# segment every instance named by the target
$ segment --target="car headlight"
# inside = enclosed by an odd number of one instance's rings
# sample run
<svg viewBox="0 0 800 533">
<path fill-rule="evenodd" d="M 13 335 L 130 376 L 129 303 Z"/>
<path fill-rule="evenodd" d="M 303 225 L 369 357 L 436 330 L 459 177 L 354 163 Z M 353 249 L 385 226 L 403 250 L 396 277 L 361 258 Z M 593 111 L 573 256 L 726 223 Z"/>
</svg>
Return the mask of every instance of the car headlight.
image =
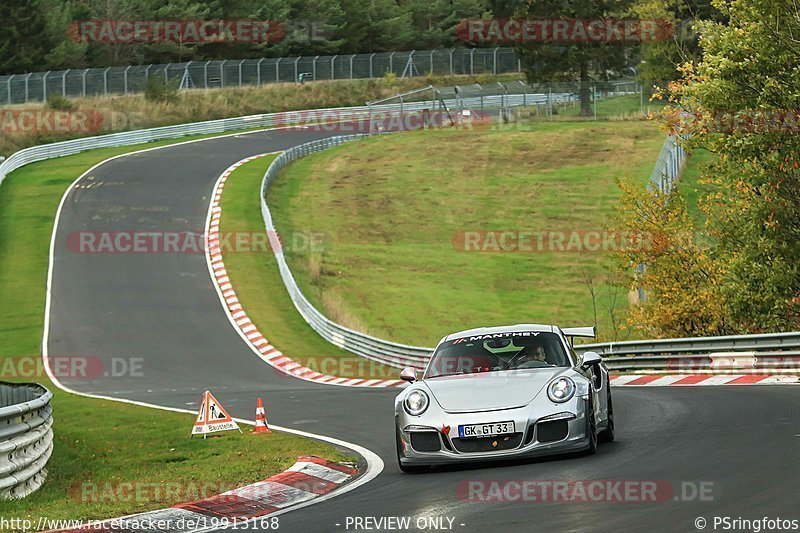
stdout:
<svg viewBox="0 0 800 533">
<path fill-rule="evenodd" d="M 550 400 L 557 403 L 562 403 L 567 401 L 574 396 L 576 388 L 574 381 L 567 377 L 561 377 L 548 384 L 547 393 Z"/>
<path fill-rule="evenodd" d="M 418 389 L 409 393 L 406 397 L 403 403 L 405 409 L 408 414 L 415 416 L 421 415 L 427 408 L 429 404 L 429 396 L 423 391 Z"/>
</svg>

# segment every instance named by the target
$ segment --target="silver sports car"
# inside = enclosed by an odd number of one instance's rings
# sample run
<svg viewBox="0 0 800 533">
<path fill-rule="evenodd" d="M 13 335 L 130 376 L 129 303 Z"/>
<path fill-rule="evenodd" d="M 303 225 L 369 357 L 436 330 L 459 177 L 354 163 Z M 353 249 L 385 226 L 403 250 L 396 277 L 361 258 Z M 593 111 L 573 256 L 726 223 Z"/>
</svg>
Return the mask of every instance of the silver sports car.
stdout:
<svg viewBox="0 0 800 533">
<path fill-rule="evenodd" d="M 464 462 L 520 458 L 580 451 L 596 453 L 598 441 L 611 441 L 614 437 L 614 418 L 608 372 L 598 353 L 588 352 L 579 357 L 572 348 L 572 337 L 595 337 L 594 328 L 564 328 L 547 325 L 522 324 L 513 326 L 472 329 L 449 335 L 439 342 L 421 380 L 411 368 L 404 369 L 400 376 L 411 383 L 395 400 L 395 414 L 397 452 L 400 469 L 405 472 L 416 471 L 435 465 Z"/>
</svg>

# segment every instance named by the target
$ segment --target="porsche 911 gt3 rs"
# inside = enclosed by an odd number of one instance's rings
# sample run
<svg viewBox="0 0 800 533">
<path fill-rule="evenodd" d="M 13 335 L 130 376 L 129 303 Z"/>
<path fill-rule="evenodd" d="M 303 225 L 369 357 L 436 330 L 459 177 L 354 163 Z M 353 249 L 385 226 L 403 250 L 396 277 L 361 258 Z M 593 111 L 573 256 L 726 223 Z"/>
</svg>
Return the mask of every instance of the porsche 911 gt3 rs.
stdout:
<svg viewBox="0 0 800 533">
<path fill-rule="evenodd" d="M 595 337 L 594 328 L 564 328 L 548 325 L 521 324 L 513 326 L 474 329 L 448 335 L 439 342 L 421 378 L 409 367 L 400 376 L 411 384 L 395 399 L 396 440 L 398 461 L 402 471 L 410 472 L 441 464 L 531 457 L 581 451 L 596 453 L 598 441 L 611 441 L 614 437 L 614 421 L 608 370 L 597 353 L 587 351 L 579 357 L 572 348 L 571 337 Z"/>
</svg>

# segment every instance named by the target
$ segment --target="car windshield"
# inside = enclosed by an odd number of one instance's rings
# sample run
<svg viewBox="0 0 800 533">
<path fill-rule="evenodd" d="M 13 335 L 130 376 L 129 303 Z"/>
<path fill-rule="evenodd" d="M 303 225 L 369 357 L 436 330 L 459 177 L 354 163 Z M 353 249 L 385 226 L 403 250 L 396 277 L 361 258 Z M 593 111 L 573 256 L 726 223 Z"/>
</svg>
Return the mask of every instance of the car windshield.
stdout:
<svg viewBox="0 0 800 533">
<path fill-rule="evenodd" d="M 452 375 L 554 367 L 567 367 L 571 364 L 558 334 L 547 332 L 515 332 L 504 334 L 493 334 L 473 336 L 456 339 L 441 344 L 433 355 L 424 377 L 433 378 Z"/>
</svg>

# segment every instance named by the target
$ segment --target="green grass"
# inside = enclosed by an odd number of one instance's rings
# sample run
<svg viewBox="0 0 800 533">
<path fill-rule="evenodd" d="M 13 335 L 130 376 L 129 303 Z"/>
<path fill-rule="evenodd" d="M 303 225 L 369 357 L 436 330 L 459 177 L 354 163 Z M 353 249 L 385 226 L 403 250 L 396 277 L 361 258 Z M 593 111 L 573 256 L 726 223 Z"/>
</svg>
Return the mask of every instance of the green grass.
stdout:
<svg viewBox="0 0 800 533">
<path fill-rule="evenodd" d="M 325 234 L 325 250 L 316 254 L 286 254 L 303 292 L 330 317 L 356 329 L 399 342 L 432 346 L 445 334 L 470 327 L 525 322 L 589 325 L 594 321 L 592 301 L 584 273 L 590 274 L 596 289 L 600 335 L 610 338 L 611 308 L 616 315 L 627 306 L 627 292 L 609 285 L 602 253 L 541 252 L 497 253 L 458 251 L 452 241 L 464 230 L 527 230 L 540 231 L 603 230 L 620 194 L 614 179 L 628 174 L 647 180 L 664 138 L 653 124 L 643 121 L 577 123 L 566 121 L 518 125 L 514 130 L 434 131 L 382 136 L 332 149 L 298 161 L 285 170 L 271 189 L 270 204 L 279 232 L 286 234 L 303 230 Z"/>
<path fill-rule="evenodd" d="M 52 519 L 94 519 L 118 516 L 165 507 L 200 497 L 211 496 L 239 486 L 262 480 L 291 466 L 298 456 L 312 454 L 340 461 L 352 459 L 327 444 L 285 433 L 274 432 L 267 435 L 251 435 L 249 426 L 243 426 L 244 434 L 227 432 L 213 438 L 188 438 L 195 417 L 185 414 L 166 412 L 109 401 L 89 399 L 57 391 L 54 401 L 54 453 L 48 464 L 48 477 L 43 487 L 25 499 L 0 503 L 3 517 L 29 518 L 35 520 L 42 516 Z M 131 496 L 120 483 L 139 483 L 141 496 Z M 167 484 L 181 489 L 175 496 L 165 492 Z M 192 493 L 204 487 L 206 492 L 194 497 Z"/>
<path fill-rule="evenodd" d="M 716 159 L 716 155 L 704 149 L 696 149 L 693 153 L 688 156 L 684 169 L 678 182 L 678 190 L 685 200 L 688 212 L 696 222 L 700 228 L 704 228 L 706 215 L 699 209 L 699 202 L 702 196 L 708 192 L 707 187 L 700 182 L 700 175 L 706 167 Z"/>
<path fill-rule="evenodd" d="M 1 503 L 3 517 L 102 518 L 166 506 L 178 502 L 163 498 L 132 502 L 121 498 L 106 498 L 100 502 L 83 502 L 79 494 L 82 483 L 154 482 L 207 482 L 230 486 L 252 482 L 283 470 L 299 455 L 311 453 L 336 460 L 345 458 L 334 447 L 292 435 L 276 433 L 259 437 L 229 433 L 215 439 L 188 439 L 193 420 L 191 415 L 158 411 L 114 402 L 84 398 L 57 390 L 41 371 L 32 376 L 8 374 L 8 369 L 30 369 L 20 365 L 21 358 L 39 359 L 41 344 L 50 238 L 56 209 L 65 190 L 76 177 L 95 164 L 114 155 L 177 142 L 173 140 L 129 147 L 97 150 L 29 165 L 11 174 L 0 188 L 0 350 L 6 372 L 0 378 L 9 381 L 37 381 L 53 391 L 55 446 L 48 468 L 50 474 L 44 486 L 25 500 Z"/>
<path fill-rule="evenodd" d="M 399 370 L 369 361 L 337 348 L 323 339 L 310 327 L 296 310 L 281 279 L 274 255 L 270 252 L 257 253 L 226 248 L 223 253 L 226 270 L 242 305 L 251 319 L 274 346 L 297 361 L 315 370 L 344 377 L 376 379 L 393 379 L 399 376 Z M 274 156 L 267 156 L 244 165 L 231 174 L 225 185 L 222 197 L 222 215 L 220 230 L 222 234 L 264 232 L 264 227 L 259 200 L 260 185 L 265 171 Z M 301 255 L 309 254 L 304 240 L 298 236 L 295 241 L 298 245 L 295 253 Z M 287 247 L 292 245 L 292 237 L 289 233 L 281 235 Z"/>
<path fill-rule="evenodd" d="M 657 101 L 651 102 L 646 97 L 642 100 L 639 95 L 621 95 L 598 99 L 596 103 L 597 120 L 641 120 L 646 116 L 663 108 L 663 103 Z M 580 106 L 578 102 L 572 102 L 558 106 L 552 120 L 572 120 L 576 119 L 591 120 L 595 117 L 580 117 Z M 535 117 L 535 108 L 531 108 L 533 112 Z M 546 118 L 541 114 L 540 119 Z M 544 109 L 540 107 L 540 113 Z"/>
</svg>

